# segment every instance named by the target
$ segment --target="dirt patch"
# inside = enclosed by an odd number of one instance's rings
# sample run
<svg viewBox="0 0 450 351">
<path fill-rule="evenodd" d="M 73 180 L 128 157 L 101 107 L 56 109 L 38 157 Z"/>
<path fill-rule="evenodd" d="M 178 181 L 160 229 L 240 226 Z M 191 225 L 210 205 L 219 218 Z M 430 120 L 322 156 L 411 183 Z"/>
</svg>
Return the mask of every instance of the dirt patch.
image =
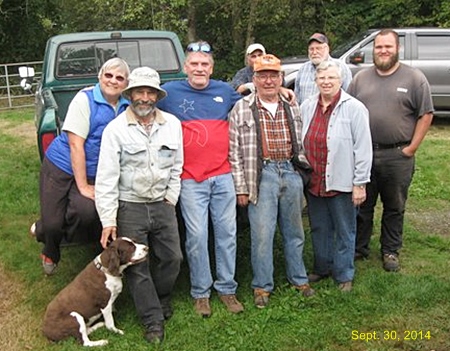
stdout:
<svg viewBox="0 0 450 351">
<path fill-rule="evenodd" d="M 39 320 L 27 306 L 24 301 L 28 293 L 24 287 L 13 275 L 6 271 L 2 265 L 0 265 L 0 349 L 13 351 L 36 350 L 35 346 L 41 344 L 42 346 L 43 338 L 36 332 L 41 327 L 37 324 Z"/>
<path fill-rule="evenodd" d="M 0 130 L 5 134 L 6 134 L 22 138 L 23 142 L 26 146 L 35 145 L 36 143 L 36 130 L 33 122 L 31 121 L 18 124 L 5 120 L 0 120 Z"/>
<path fill-rule="evenodd" d="M 432 235 L 438 235 L 446 237 L 450 237 L 450 204 L 442 207 L 438 210 L 423 210 L 417 211 L 411 210 L 407 210 L 405 216 L 413 225 L 418 231 Z"/>
</svg>

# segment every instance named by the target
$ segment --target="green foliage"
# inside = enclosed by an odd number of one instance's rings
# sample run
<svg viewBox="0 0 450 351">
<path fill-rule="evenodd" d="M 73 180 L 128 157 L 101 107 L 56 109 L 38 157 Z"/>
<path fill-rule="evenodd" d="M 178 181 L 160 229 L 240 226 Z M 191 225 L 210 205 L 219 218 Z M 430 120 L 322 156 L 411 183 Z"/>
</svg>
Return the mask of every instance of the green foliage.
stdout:
<svg viewBox="0 0 450 351">
<path fill-rule="evenodd" d="M 450 26 L 450 4 L 443 0 L 371 0 L 367 1 L 351 0 L 281 0 L 277 1 L 257 0 L 244 1 L 234 0 L 154 0 L 150 1 L 128 0 L 78 0 L 70 1 L 48 0 L 4 0 L 0 5 L 2 15 L 0 22 L 0 62 L 16 62 L 42 59 L 46 41 L 50 36 L 61 33 L 85 31 L 139 29 L 171 30 L 177 33 L 185 45 L 191 40 L 201 39 L 209 41 L 214 47 L 216 57 L 215 78 L 229 80 L 243 64 L 245 48 L 252 42 L 262 42 L 270 52 L 280 57 L 306 55 L 307 38 L 316 31 L 325 32 L 329 37 L 333 49 L 357 34 L 370 28 L 413 26 Z"/>
</svg>

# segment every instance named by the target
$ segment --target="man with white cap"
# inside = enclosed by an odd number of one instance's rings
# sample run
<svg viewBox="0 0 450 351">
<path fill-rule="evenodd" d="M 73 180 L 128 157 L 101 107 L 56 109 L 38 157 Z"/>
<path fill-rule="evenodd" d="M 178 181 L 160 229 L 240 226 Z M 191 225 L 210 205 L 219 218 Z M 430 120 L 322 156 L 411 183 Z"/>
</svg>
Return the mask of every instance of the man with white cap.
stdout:
<svg viewBox="0 0 450 351">
<path fill-rule="evenodd" d="M 316 67 L 323 61 L 336 61 L 340 67 L 342 74 L 342 87 L 345 91 L 347 89 L 352 79 L 352 74 L 348 66 L 342 61 L 331 57 L 328 38 L 323 33 L 315 33 L 308 39 L 308 54 L 309 60 L 302 65 L 298 71 L 295 83 L 295 93 L 298 103 L 301 104 L 308 98 L 319 93 L 319 90 L 315 80 L 316 76 Z"/>
<path fill-rule="evenodd" d="M 129 267 L 125 272 L 130 290 L 139 316 L 146 329 L 145 338 L 151 343 L 164 341 L 164 320 L 170 318 L 172 312 L 170 300 L 174 285 L 179 272 L 182 259 L 175 208 L 180 192 L 180 178 L 183 162 L 182 132 L 179 120 L 174 116 L 156 108 L 156 103 L 167 95 L 166 91 L 160 87 L 160 78 L 156 71 L 146 66 L 133 70 L 129 77 L 129 85 L 123 92 L 123 96 L 130 100 L 130 106 L 105 128 L 101 145 L 96 184 L 96 207 L 103 226 L 101 245 L 106 248 L 109 240 L 113 240 L 118 236 L 126 236 L 149 246 L 152 250 L 151 262 L 154 266 L 151 271 L 149 260 Z"/>
<path fill-rule="evenodd" d="M 254 86 L 252 81 L 253 75 L 253 66 L 256 59 L 261 56 L 266 54 L 266 51 L 263 45 L 258 43 L 255 43 L 248 46 L 246 53 L 245 60 L 246 66 L 238 71 L 233 78 L 230 84 L 236 91 L 244 95 L 247 95 L 254 91 Z"/>
</svg>

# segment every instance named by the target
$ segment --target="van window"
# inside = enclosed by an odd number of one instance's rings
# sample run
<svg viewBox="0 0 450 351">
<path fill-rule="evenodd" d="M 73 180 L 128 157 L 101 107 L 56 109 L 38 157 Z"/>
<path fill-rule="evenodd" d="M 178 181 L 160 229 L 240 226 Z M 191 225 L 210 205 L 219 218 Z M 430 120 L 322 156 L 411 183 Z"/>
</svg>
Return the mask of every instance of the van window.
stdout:
<svg viewBox="0 0 450 351">
<path fill-rule="evenodd" d="M 450 36 L 423 35 L 417 35 L 418 51 L 418 59 L 427 60 L 437 60 L 450 59 Z"/>
<path fill-rule="evenodd" d="M 115 57 L 122 57 L 129 65 L 131 70 L 141 66 L 148 66 L 155 69 L 160 72 L 180 72 L 180 63 L 171 39 L 156 39 L 127 39 L 116 41 L 106 41 L 66 43 L 61 45 L 58 49 L 56 71 L 56 77 L 60 78 L 96 76 L 103 63 L 109 59 Z"/>
</svg>

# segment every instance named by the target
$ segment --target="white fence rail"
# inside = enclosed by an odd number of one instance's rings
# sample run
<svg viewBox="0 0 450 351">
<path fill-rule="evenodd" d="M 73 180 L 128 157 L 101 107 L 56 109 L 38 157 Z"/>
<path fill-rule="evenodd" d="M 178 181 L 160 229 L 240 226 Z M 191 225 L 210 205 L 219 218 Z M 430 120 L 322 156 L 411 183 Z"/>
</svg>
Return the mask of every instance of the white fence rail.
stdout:
<svg viewBox="0 0 450 351">
<path fill-rule="evenodd" d="M 32 91 L 35 91 L 37 82 L 40 80 L 42 72 L 42 61 L 33 61 L 31 62 L 27 62 L 8 64 L 0 64 L 0 110 L 28 107 L 34 106 L 34 94 L 25 92 L 20 85 L 19 67 L 24 66 L 34 67 L 35 77 L 32 86 Z"/>
</svg>

